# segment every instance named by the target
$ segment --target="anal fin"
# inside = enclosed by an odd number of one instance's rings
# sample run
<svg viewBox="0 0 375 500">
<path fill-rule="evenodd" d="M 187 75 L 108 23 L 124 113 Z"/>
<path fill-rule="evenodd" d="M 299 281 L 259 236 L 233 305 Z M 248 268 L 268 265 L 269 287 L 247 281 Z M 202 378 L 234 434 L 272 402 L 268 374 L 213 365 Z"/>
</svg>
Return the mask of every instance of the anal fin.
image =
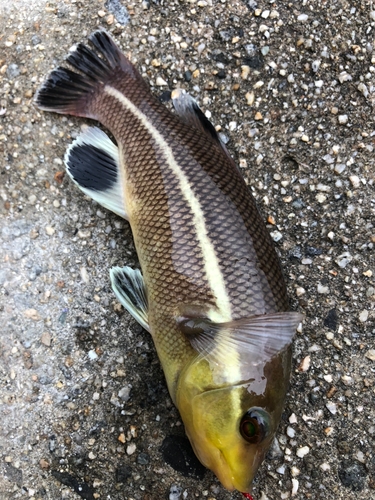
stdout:
<svg viewBox="0 0 375 500">
<path fill-rule="evenodd" d="M 136 320 L 145 329 L 150 332 L 148 321 L 148 305 L 146 289 L 142 275 L 138 269 L 134 270 L 127 266 L 123 267 L 124 268 L 116 267 L 112 268 L 110 272 L 111 283 L 115 295 L 124 307 Z"/>
<path fill-rule="evenodd" d="M 122 217 L 128 219 L 125 206 L 124 185 L 121 175 L 118 148 L 103 131 L 96 127 L 89 127 L 76 139 L 68 149 L 64 159 L 67 172 L 74 182 L 82 191 L 104 207 L 112 211 Z"/>
</svg>

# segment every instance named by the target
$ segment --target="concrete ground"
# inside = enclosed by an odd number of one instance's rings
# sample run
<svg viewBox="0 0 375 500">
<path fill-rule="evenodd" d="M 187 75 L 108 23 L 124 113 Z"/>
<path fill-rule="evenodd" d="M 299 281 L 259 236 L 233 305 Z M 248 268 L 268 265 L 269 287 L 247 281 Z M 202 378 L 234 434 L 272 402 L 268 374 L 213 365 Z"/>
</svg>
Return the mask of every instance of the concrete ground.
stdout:
<svg viewBox="0 0 375 500">
<path fill-rule="evenodd" d="M 84 40 L 96 28 L 105 27 L 139 68 L 157 95 L 180 86 L 188 90 L 217 127 L 255 196 L 278 248 L 288 284 L 292 307 L 307 315 L 303 330 L 295 338 L 291 386 L 275 445 L 262 466 L 255 481 L 254 500 L 303 499 L 367 500 L 375 497 L 375 344 L 375 191 L 374 186 L 375 14 L 370 2 L 305 0 L 287 2 L 259 0 L 148 0 L 144 1 L 2 0 L 0 6 L 0 313 L 0 499 L 199 499 L 241 499 L 239 492 L 225 492 L 213 474 L 200 468 L 186 442 L 180 418 L 170 399 L 151 337 L 119 306 L 110 287 L 109 270 L 112 265 L 138 265 L 129 225 L 85 197 L 64 175 L 63 154 L 87 120 L 41 112 L 33 107 L 32 96 L 49 71 L 62 61 L 73 44 Z"/>
</svg>

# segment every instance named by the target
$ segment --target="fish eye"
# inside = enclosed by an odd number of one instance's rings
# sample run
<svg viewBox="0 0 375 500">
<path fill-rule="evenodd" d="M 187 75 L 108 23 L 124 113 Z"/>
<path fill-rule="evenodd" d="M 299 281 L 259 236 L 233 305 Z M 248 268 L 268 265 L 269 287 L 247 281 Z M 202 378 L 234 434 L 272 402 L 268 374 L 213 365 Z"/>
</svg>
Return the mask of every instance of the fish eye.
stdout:
<svg viewBox="0 0 375 500">
<path fill-rule="evenodd" d="M 254 407 L 247 411 L 245 415 L 242 418 L 240 425 L 240 431 L 243 438 L 248 442 L 252 444 L 256 444 L 262 442 L 265 438 L 269 432 L 270 424 L 270 417 L 268 413 L 262 409 Z"/>
</svg>

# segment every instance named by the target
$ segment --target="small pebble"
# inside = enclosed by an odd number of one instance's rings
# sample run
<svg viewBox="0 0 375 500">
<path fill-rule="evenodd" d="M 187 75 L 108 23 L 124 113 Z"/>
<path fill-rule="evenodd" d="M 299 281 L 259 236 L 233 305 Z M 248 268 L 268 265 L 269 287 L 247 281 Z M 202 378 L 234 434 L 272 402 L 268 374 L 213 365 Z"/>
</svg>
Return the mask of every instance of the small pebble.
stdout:
<svg viewBox="0 0 375 500">
<path fill-rule="evenodd" d="M 320 465 L 321 470 L 325 472 L 330 470 L 330 465 L 327 463 L 325 462 Z"/>
<path fill-rule="evenodd" d="M 352 76 L 345 71 L 342 71 L 338 77 L 340 83 L 344 83 L 344 82 L 352 80 Z"/>
<path fill-rule="evenodd" d="M 336 403 L 332 402 L 327 402 L 326 405 L 327 409 L 329 410 L 331 414 L 335 415 L 337 412 L 337 407 Z"/>
<path fill-rule="evenodd" d="M 366 322 L 369 316 L 369 311 L 367 310 L 363 310 L 359 315 L 359 321 L 363 323 Z"/>
<path fill-rule="evenodd" d="M 130 393 L 131 389 L 129 386 L 124 386 L 124 387 L 120 389 L 118 393 L 118 397 L 123 401 L 126 402 L 128 401 L 130 397 Z"/>
<path fill-rule="evenodd" d="M 179 500 L 184 489 L 177 485 L 172 485 L 170 489 L 169 500 Z"/>
<path fill-rule="evenodd" d="M 135 454 L 134 453 L 136 450 L 136 445 L 135 443 L 130 443 L 127 447 L 126 449 L 126 453 L 129 455 Z"/>
<path fill-rule="evenodd" d="M 341 378 L 342 382 L 346 385 L 348 386 L 353 384 L 354 381 L 352 377 L 345 375 L 344 374 Z"/>
<path fill-rule="evenodd" d="M 358 188 L 360 185 L 360 180 L 358 176 L 357 175 L 353 175 L 349 177 L 349 179 L 354 188 Z"/>
<path fill-rule="evenodd" d="M 277 231 L 274 231 L 270 233 L 271 236 L 274 241 L 277 242 L 281 240 L 283 236 L 281 232 Z"/>
<path fill-rule="evenodd" d="M 245 97 L 248 105 L 250 106 L 251 105 L 254 103 L 255 97 L 253 92 L 248 92 L 250 93 L 246 93 Z"/>
<path fill-rule="evenodd" d="M 284 475 L 286 470 L 286 469 L 285 465 L 282 465 L 276 469 L 276 473 L 277 472 L 282 475 Z"/>
<path fill-rule="evenodd" d="M 357 451 L 356 455 L 355 456 L 355 457 L 359 462 L 364 463 L 366 462 L 366 459 L 364 453 L 361 451 Z"/>
<path fill-rule="evenodd" d="M 293 466 L 291 469 L 291 474 L 294 478 L 295 477 L 299 475 L 301 471 L 297 467 Z"/>
<path fill-rule="evenodd" d="M 41 468 L 46 470 L 49 469 L 50 465 L 48 461 L 42 458 L 39 462 L 39 464 Z"/>
<path fill-rule="evenodd" d="M 348 115 L 339 115 L 338 119 L 339 123 L 339 124 L 343 125 L 348 123 Z"/>
<path fill-rule="evenodd" d="M 89 238 L 91 237 L 91 231 L 87 230 L 79 230 L 77 234 L 78 237 L 82 239 Z"/>
<path fill-rule="evenodd" d="M 289 418 L 289 423 L 293 424 L 296 423 L 297 423 L 297 418 L 295 414 L 296 413 L 292 413 L 290 417 Z"/>
<path fill-rule="evenodd" d="M 159 86 L 164 86 L 168 85 L 166 81 L 161 77 L 159 77 L 161 76 L 157 77 L 156 81 L 156 85 Z"/>
<path fill-rule="evenodd" d="M 299 448 L 296 452 L 296 454 L 299 458 L 303 458 L 305 456 L 309 453 L 310 449 L 308 446 L 306 446 Z"/>
<path fill-rule="evenodd" d="M 246 65 L 242 65 L 244 66 L 241 66 L 241 77 L 243 80 L 247 80 L 249 76 L 250 72 L 250 67 Z"/>
<path fill-rule="evenodd" d="M 48 332 L 44 332 L 41 337 L 41 343 L 49 347 L 51 344 L 51 339 L 52 341 L 50 334 Z"/>
<path fill-rule="evenodd" d="M 298 369 L 299 371 L 306 372 L 310 367 L 311 362 L 311 358 L 310 356 L 306 356 L 301 363 Z"/>
<path fill-rule="evenodd" d="M 255 89 L 257 89 L 263 86 L 264 84 L 264 82 L 263 81 L 259 81 L 255 83 L 253 87 Z"/>
<path fill-rule="evenodd" d="M 292 497 L 296 495 L 297 495 L 298 490 L 299 486 L 299 481 L 297 479 L 293 478 L 292 479 L 292 491 L 291 493 Z"/>
<path fill-rule="evenodd" d="M 38 321 L 42 319 L 41 315 L 39 313 L 36 309 L 31 309 L 33 308 L 25 310 L 23 314 L 26 318 L 31 319 L 35 321 Z"/>
<path fill-rule="evenodd" d="M 85 283 L 89 283 L 89 277 L 86 266 L 85 268 L 83 265 L 80 269 L 80 274 L 82 279 Z"/>
<path fill-rule="evenodd" d="M 351 255 L 349 252 L 344 252 L 343 254 L 339 255 L 335 261 L 338 265 L 340 268 L 344 269 L 347 265 L 347 264 L 351 262 L 353 257 Z"/>
<path fill-rule="evenodd" d="M 296 434 L 295 430 L 292 427 L 288 426 L 287 429 L 286 434 L 287 432 L 287 434 L 290 438 L 294 438 Z"/>
<path fill-rule="evenodd" d="M 327 196 L 326 195 L 322 193 L 318 193 L 315 198 L 318 202 L 319 203 L 323 203 L 327 200 Z"/>
</svg>

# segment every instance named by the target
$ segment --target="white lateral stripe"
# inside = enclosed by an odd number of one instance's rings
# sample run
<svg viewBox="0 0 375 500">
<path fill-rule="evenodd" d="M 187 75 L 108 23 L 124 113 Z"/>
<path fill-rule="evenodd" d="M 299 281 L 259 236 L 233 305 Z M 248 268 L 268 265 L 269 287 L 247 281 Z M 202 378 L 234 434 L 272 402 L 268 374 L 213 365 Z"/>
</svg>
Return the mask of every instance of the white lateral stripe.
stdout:
<svg viewBox="0 0 375 500">
<path fill-rule="evenodd" d="M 220 312 L 220 319 L 212 316 L 210 319 L 216 321 L 231 321 L 231 307 L 230 302 L 214 248 L 208 236 L 206 227 L 204 214 L 198 201 L 190 185 L 187 177 L 174 158 L 173 151 L 156 128 L 151 124 L 146 116 L 128 99 L 119 91 L 107 84 L 104 88 L 105 92 L 115 98 L 126 108 L 135 115 L 149 132 L 156 143 L 163 151 L 167 164 L 179 180 L 181 190 L 193 214 L 193 218 L 197 236 L 203 256 L 206 276 L 212 291 L 217 299 L 217 306 Z"/>
</svg>

